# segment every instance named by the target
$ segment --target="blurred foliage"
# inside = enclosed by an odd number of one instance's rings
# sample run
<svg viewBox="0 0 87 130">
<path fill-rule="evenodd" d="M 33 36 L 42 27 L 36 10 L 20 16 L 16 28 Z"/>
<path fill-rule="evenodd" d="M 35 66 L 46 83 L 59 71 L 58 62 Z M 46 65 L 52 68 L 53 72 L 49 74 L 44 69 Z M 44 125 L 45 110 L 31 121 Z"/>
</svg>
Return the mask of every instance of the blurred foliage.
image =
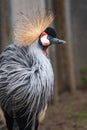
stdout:
<svg viewBox="0 0 87 130">
<path fill-rule="evenodd" d="M 83 112 L 80 112 L 75 116 L 77 120 L 82 120 L 83 118 L 87 118 L 87 113 Z"/>
<path fill-rule="evenodd" d="M 82 67 L 80 70 L 81 73 L 83 74 L 87 74 L 87 65 L 86 67 Z"/>
<path fill-rule="evenodd" d="M 84 119 L 85 118 L 87 118 L 87 113 L 83 112 L 73 113 L 75 112 L 70 111 L 68 112 L 66 112 L 66 116 L 70 119 L 72 118 L 78 121 L 80 121 Z"/>
<path fill-rule="evenodd" d="M 86 67 L 82 67 L 80 70 L 81 75 L 80 86 L 87 86 L 87 65 Z"/>
</svg>

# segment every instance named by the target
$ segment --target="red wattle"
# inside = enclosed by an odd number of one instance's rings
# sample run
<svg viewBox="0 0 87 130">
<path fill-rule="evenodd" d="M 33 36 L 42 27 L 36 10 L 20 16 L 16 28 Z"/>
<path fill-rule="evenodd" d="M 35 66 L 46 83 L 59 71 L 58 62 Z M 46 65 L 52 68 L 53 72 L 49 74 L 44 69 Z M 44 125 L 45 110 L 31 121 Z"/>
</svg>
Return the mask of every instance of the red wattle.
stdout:
<svg viewBox="0 0 87 130">
<path fill-rule="evenodd" d="M 46 50 L 44 50 L 42 51 L 45 56 L 46 56 Z"/>
</svg>

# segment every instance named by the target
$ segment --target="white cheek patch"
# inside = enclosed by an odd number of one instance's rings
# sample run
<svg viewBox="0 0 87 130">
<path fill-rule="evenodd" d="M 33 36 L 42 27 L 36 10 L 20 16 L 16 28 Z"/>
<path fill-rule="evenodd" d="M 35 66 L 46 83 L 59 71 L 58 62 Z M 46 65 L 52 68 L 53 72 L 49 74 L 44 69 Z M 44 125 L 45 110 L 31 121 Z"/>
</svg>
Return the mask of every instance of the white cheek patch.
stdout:
<svg viewBox="0 0 87 130">
<path fill-rule="evenodd" d="M 41 41 L 43 46 L 49 46 L 50 44 L 49 40 L 47 39 L 47 35 L 45 35 L 41 37 Z"/>
</svg>

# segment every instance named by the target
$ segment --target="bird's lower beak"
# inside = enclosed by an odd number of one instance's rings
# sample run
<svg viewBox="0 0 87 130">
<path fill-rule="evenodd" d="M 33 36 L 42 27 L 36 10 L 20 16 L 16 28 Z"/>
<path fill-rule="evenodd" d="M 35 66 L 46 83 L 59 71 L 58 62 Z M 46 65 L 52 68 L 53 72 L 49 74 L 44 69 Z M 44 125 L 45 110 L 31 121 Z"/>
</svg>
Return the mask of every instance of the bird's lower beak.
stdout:
<svg viewBox="0 0 87 130">
<path fill-rule="evenodd" d="M 51 44 L 65 44 L 67 42 L 65 41 L 60 39 L 54 38 L 53 38 L 50 40 Z"/>
</svg>

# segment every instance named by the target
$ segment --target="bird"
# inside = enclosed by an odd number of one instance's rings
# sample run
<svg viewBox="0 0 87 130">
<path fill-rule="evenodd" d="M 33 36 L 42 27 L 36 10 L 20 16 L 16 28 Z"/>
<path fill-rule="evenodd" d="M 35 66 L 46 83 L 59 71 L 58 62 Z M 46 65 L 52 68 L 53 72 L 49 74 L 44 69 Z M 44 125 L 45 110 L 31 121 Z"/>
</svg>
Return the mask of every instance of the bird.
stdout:
<svg viewBox="0 0 87 130">
<path fill-rule="evenodd" d="M 48 104 L 51 100 L 52 95 L 53 93 L 54 79 L 54 75 L 52 65 L 50 60 L 47 54 L 47 48 L 52 45 L 55 44 L 64 44 L 65 42 L 66 41 L 57 38 L 57 34 L 54 28 L 49 25 L 53 22 L 54 18 L 52 14 L 50 14 L 43 16 L 39 14 L 35 17 L 37 18 L 32 21 L 27 16 L 23 15 L 22 16 L 23 20 L 20 24 L 20 21 L 15 28 L 14 35 L 14 42 L 6 47 L 2 53 L 0 55 L 0 105 L 4 113 L 4 114 L 6 121 L 8 130 L 13 130 L 14 121 L 14 117 L 18 125 L 19 129 L 20 130 L 38 130 L 39 123 L 44 119 L 48 105 Z"/>
</svg>

